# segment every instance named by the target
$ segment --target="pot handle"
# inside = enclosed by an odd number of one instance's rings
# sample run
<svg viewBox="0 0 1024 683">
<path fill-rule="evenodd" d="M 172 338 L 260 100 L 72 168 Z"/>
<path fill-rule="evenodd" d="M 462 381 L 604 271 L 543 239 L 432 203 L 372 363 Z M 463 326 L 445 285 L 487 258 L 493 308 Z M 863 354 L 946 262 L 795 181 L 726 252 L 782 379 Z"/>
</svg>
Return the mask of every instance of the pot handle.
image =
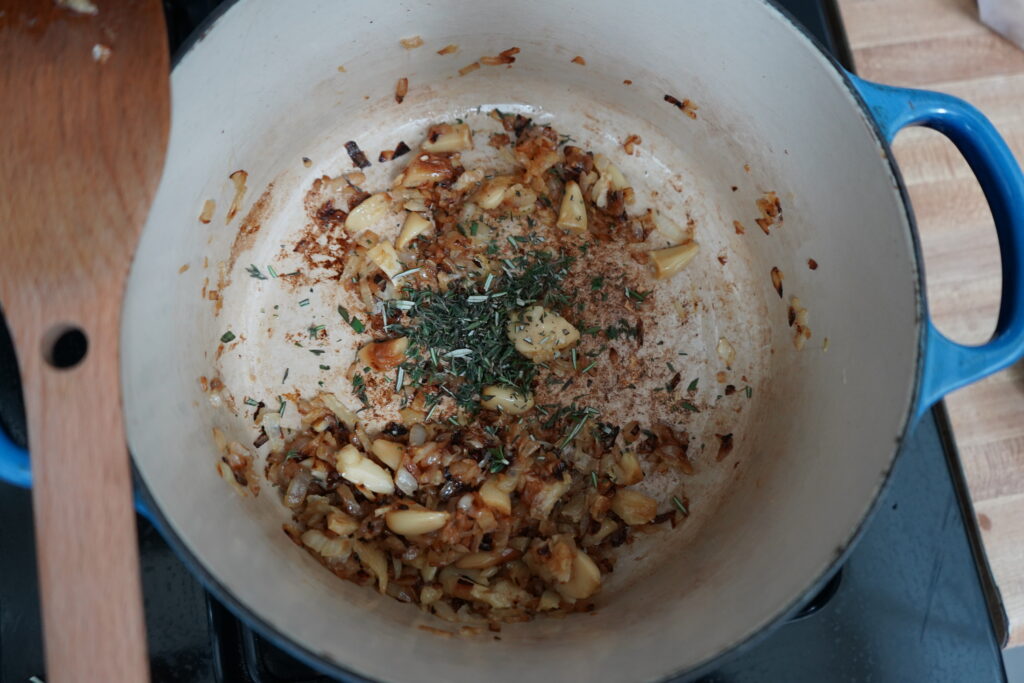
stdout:
<svg viewBox="0 0 1024 683">
<path fill-rule="evenodd" d="M 29 454 L 27 450 L 19 446 L 13 442 L 2 427 L 0 427 L 0 482 L 4 482 L 20 488 L 32 488 L 32 479 Z M 134 495 L 134 505 L 136 512 L 151 520 L 149 511 L 142 499 L 136 491 Z"/>
<path fill-rule="evenodd" d="M 14 443 L 2 428 L 0 428 L 0 480 L 21 488 L 31 488 L 31 472 L 28 452 Z"/>
<path fill-rule="evenodd" d="M 929 317 L 926 324 L 923 367 L 916 411 L 917 418 L 946 394 L 1009 366 L 1024 356 L 1024 174 L 1006 143 L 988 119 L 969 103 L 952 96 L 934 92 L 876 84 L 847 73 L 850 81 L 868 107 L 886 141 L 890 143 L 901 128 L 913 125 L 925 126 L 943 134 L 956 146 L 970 166 L 983 190 L 993 216 L 1000 247 L 1002 267 L 1002 286 L 1000 308 L 995 331 L 990 341 L 978 346 L 967 346 L 954 342 L 938 331 Z"/>
</svg>

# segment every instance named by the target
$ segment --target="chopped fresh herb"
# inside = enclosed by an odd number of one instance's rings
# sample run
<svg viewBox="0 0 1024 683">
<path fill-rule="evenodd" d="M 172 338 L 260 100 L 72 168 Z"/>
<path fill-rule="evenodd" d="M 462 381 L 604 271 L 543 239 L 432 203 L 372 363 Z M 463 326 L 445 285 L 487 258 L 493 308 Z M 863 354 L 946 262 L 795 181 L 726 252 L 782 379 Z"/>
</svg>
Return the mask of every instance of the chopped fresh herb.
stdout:
<svg viewBox="0 0 1024 683">
<path fill-rule="evenodd" d="M 361 374 L 356 374 L 352 380 L 352 385 L 357 397 L 364 406 L 368 406 L 369 402 L 366 393 L 365 381 Z"/>
<path fill-rule="evenodd" d="M 400 391 L 404 387 L 405 371 L 404 367 L 400 366 L 397 370 L 396 383 L 396 390 Z"/>
<path fill-rule="evenodd" d="M 350 325 L 355 332 L 360 333 L 364 332 L 366 326 L 357 318 L 353 317 L 350 322 Z"/>
<path fill-rule="evenodd" d="M 300 455 L 298 451 L 293 449 L 294 450 L 289 450 L 286 455 L 286 460 L 287 460 L 300 457 Z"/>
<path fill-rule="evenodd" d="M 305 307 L 309 305 L 311 301 L 307 298 L 303 299 L 298 302 L 300 307 Z"/>
<path fill-rule="evenodd" d="M 309 336 L 312 339 L 316 338 L 320 332 L 326 329 L 326 326 L 321 324 L 321 325 L 312 326 L 308 328 Z"/>
<path fill-rule="evenodd" d="M 232 341 L 236 338 L 235 334 L 229 330 L 220 337 L 220 341 L 223 343 L 228 343 Z"/>
<path fill-rule="evenodd" d="M 698 386 L 699 378 L 696 378 L 690 382 L 687 388 L 687 392 L 693 392 L 697 390 Z"/>
<path fill-rule="evenodd" d="M 286 409 L 287 405 L 286 401 L 282 398 L 278 396 L 280 402 L 278 412 L 281 417 L 283 417 Z"/>
<path fill-rule="evenodd" d="M 279 276 L 276 270 L 272 265 L 268 265 L 267 268 L 268 273 L 269 273 L 272 278 L 276 278 Z"/>
<path fill-rule="evenodd" d="M 671 362 L 667 362 L 666 364 L 669 370 L 674 373 L 677 371 Z M 662 342 L 659 342 L 659 346 L 660 344 Z"/>
<path fill-rule="evenodd" d="M 746 386 L 744 390 L 745 394 L 748 399 L 752 397 L 753 390 L 751 386 Z"/>
<path fill-rule="evenodd" d="M 349 312 L 343 306 L 339 305 L 336 309 L 346 323 L 349 323 L 351 319 Z"/>
<path fill-rule="evenodd" d="M 688 516 L 689 513 L 687 508 L 682 501 L 678 496 L 672 496 L 672 502 L 679 510 L 684 516 Z"/>
<path fill-rule="evenodd" d="M 330 366 L 321 364 L 319 366 L 320 371 L 321 370 L 330 370 Z"/>
<path fill-rule="evenodd" d="M 598 488 L 598 475 L 596 471 L 591 471 L 590 476 L 592 485 L 595 489 Z"/>
<path fill-rule="evenodd" d="M 574 371 L 578 369 L 577 349 L 574 346 L 571 350 L 571 360 Z"/>
<path fill-rule="evenodd" d="M 474 221 L 473 221 L 470 226 L 470 235 L 472 236 L 476 236 L 478 232 L 478 228 L 479 228 L 478 222 Z"/>
<path fill-rule="evenodd" d="M 629 338 L 635 338 L 639 335 L 638 327 L 629 325 L 626 320 L 620 318 L 616 325 L 605 327 L 604 332 L 608 340 L 615 340 L 621 336 L 625 336 Z"/>
<path fill-rule="evenodd" d="M 290 370 L 290 368 L 286 368 L 284 372 L 282 380 L 282 385 L 287 380 Z"/>
<path fill-rule="evenodd" d="M 687 401 L 682 401 L 681 404 L 682 408 L 688 411 L 693 412 L 700 412 L 699 408 Z"/>
<path fill-rule="evenodd" d="M 576 438 L 590 418 L 599 414 L 594 408 L 586 408 L 581 412 L 580 416 L 569 431 L 557 445 L 559 449 L 563 448 L 572 442 Z"/>
<path fill-rule="evenodd" d="M 581 374 L 585 374 L 595 367 L 597 363 L 596 359 L 595 361 L 593 361 L 588 365 L 581 371 Z"/>
<path fill-rule="evenodd" d="M 491 472 L 496 473 L 500 472 L 510 464 L 502 445 L 497 446 L 499 447 L 487 449 L 487 463 Z"/>
<path fill-rule="evenodd" d="M 255 264 L 251 264 L 246 270 L 250 276 L 259 280 L 264 280 L 268 279 L 259 269 Z"/>
<path fill-rule="evenodd" d="M 604 277 L 600 276 L 592 278 L 591 283 L 591 291 L 596 291 L 601 289 L 604 285 Z"/>
<path fill-rule="evenodd" d="M 403 305 L 388 302 L 385 306 L 407 312 L 407 317 L 391 324 L 388 331 L 410 338 L 410 358 L 422 358 L 419 362 L 409 363 L 410 367 L 421 366 L 422 385 L 433 386 L 451 395 L 460 409 L 475 414 L 479 409 L 479 396 L 484 386 L 501 384 L 529 392 L 538 366 L 516 351 L 506 332 L 510 315 L 523 307 L 535 303 L 554 308 L 562 307 L 569 299 L 560 289 L 572 261 L 570 257 L 541 250 L 529 251 L 521 250 L 516 256 L 500 260 L 501 271 L 493 273 L 483 281 L 483 293 L 469 281 L 453 283 L 446 292 L 404 286 L 401 293 Z M 520 238 L 517 244 L 521 247 L 527 238 Z M 447 382 L 450 377 L 460 381 Z"/>
<path fill-rule="evenodd" d="M 317 356 L 319 356 L 326 352 L 322 349 L 309 349 L 309 352 Z"/>
<path fill-rule="evenodd" d="M 244 403 L 249 406 L 258 407 L 259 403 L 258 401 L 249 397 L 244 398 Z"/>
<path fill-rule="evenodd" d="M 652 291 L 642 292 L 625 287 L 625 295 L 629 298 L 633 299 L 639 302 L 643 302 L 651 293 Z"/>
</svg>

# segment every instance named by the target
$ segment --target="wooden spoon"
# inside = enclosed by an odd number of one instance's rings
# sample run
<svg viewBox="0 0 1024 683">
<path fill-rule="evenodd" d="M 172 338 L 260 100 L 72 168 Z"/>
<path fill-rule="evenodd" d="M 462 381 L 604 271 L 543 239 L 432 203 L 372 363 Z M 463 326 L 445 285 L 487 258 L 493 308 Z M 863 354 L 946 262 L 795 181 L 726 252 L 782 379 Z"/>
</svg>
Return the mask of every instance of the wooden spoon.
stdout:
<svg viewBox="0 0 1024 683">
<path fill-rule="evenodd" d="M 149 679 L 129 462 L 122 423 L 118 369 L 120 315 L 124 282 L 137 240 L 160 177 L 169 130 L 169 58 L 160 0 L 3 0 L 0 23 L 0 299 L 15 342 L 26 401 L 34 486 L 33 501 L 48 681 L 144 682 Z M 88 341 L 84 357 L 75 364 L 54 346 L 72 348 L 79 333 Z"/>
</svg>

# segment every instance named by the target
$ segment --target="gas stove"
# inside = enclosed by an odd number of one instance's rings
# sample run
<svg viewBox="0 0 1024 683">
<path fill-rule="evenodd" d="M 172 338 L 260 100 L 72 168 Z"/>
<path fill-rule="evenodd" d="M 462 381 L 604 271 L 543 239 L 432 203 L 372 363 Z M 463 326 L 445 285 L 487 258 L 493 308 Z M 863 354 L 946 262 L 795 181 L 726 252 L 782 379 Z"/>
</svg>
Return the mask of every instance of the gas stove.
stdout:
<svg viewBox="0 0 1024 683">
<path fill-rule="evenodd" d="M 875 514 L 843 566 L 799 615 L 715 665 L 713 670 L 686 679 L 704 683 L 763 681 L 1006 681 L 999 649 L 1006 639 L 1006 618 L 984 556 L 944 408 L 940 406 L 927 415 L 908 438 Z M 152 680 L 157 683 L 323 683 L 331 680 L 288 656 L 246 626 L 207 593 L 147 521 L 139 517 L 139 543 Z M 0 484 L 0 683 L 20 683 L 35 675 L 45 680 L 36 578 L 30 493 Z M 853 66 L 839 15 L 833 0 L 779 0 L 780 4 L 845 67 Z M 25 441 L 24 416 L 13 351 L 0 319 L 0 423 L 16 441 Z M 172 51 L 177 49 L 221 3 L 217 0 L 164 0 Z"/>
</svg>

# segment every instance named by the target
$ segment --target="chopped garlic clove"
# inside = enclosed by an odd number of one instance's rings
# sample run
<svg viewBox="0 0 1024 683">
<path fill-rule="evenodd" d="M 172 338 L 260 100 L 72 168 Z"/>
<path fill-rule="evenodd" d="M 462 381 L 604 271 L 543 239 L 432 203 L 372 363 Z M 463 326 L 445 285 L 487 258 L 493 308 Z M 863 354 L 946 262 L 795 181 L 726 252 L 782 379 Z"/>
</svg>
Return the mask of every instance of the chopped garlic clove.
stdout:
<svg viewBox="0 0 1024 683">
<path fill-rule="evenodd" d="M 417 237 L 433 228 L 433 224 L 418 213 L 411 212 L 407 215 L 399 236 L 396 241 L 395 246 L 399 250 L 404 249 Z"/>
<path fill-rule="evenodd" d="M 384 469 L 366 457 L 355 447 L 355 446 L 348 444 L 336 454 L 336 469 L 343 478 L 374 493 L 389 494 L 394 493 L 394 483 L 389 473 Z"/>
<path fill-rule="evenodd" d="M 349 234 L 354 236 L 371 227 L 385 218 L 389 212 L 390 197 L 385 193 L 378 193 L 370 196 L 350 211 L 345 222 L 345 229 Z"/>
<path fill-rule="evenodd" d="M 385 514 L 385 521 L 390 530 L 395 533 L 404 536 L 419 535 L 435 531 L 443 527 L 449 519 L 448 513 L 423 510 L 391 510 Z"/>
<path fill-rule="evenodd" d="M 398 255 L 393 244 L 388 241 L 381 241 L 367 251 L 367 255 L 391 280 L 396 275 L 403 271 L 403 267 L 398 258 Z"/>
<path fill-rule="evenodd" d="M 563 317 L 540 306 L 533 306 L 511 315 L 507 328 L 507 334 L 518 352 L 536 362 L 541 362 L 553 359 L 556 353 L 575 344 L 580 336 L 579 331 Z"/>
<path fill-rule="evenodd" d="M 681 245 L 648 252 L 650 258 L 656 269 L 656 275 L 658 279 L 668 278 L 678 273 L 690 263 L 699 251 L 699 244 L 691 241 Z"/>
<path fill-rule="evenodd" d="M 360 522 L 342 511 L 332 511 L 327 518 L 327 528 L 334 533 L 340 536 L 350 536 L 358 530 Z"/>
<path fill-rule="evenodd" d="M 577 550 L 572 563 L 571 578 L 566 582 L 555 585 L 557 592 L 567 599 L 575 600 L 588 598 L 599 589 L 601 582 L 601 574 L 599 569 L 592 559 L 584 552 Z"/>
<path fill-rule="evenodd" d="M 484 388 L 481 392 L 482 399 L 480 403 L 483 408 L 513 415 L 518 415 L 526 412 L 532 408 L 534 404 L 532 394 L 522 392 L 512 387 L 493 385 Z"/>
<path fill-rule="evenodd" d="M 562 200 L 556 225 L 561 228 L 581 233 L 587 231 L 587 215 L 582 192 L 578 184 L 573 181 L 568 181 L 565 186 L 565 192 Z"/>
<path fill-rule="evenodd" d="M 635 452 L 631 451 L 623 451 L 616 465 L 616 475 L 615 484 L 622 486 L 628 486 L 639 482 L 644 478 L 644 474 L 638 458 Z"/>
<path fill-rule="evenodd" d="M 500 477 L 491 477 L 481 487 L 479 491 L 480 497 L 487 506 L 505 515 L 511 514 L 512 507 L 510 494 L 500 488 Z"/>
<path fill-rule="evenodd" d="M 511 184 L 513 179 L 508 176 L 499 176 L 484 182 L 481 188 L 476 192 L 471 200 L 480 208 L 486 210 L 490 210 L 498 207 L 504 199 L 506 192 Z"/>
<path fill-rule="evenodd" d="M 439 124 L 432 127 L 428 132 L 427 138 L 422 145 L 423 151 L 434 153 L 449 153 L 473 149 L 472 135 L 468 124 L 460 123 L 458 124 Z"/>
<path fill-rule="evenodd" d="M 372 453 L 394 471 L 398 470 L 404 451 L 402 444 L 382 439 L 377 439 L 372 443 L 371 450 Z"/>
<path fill-rule="evenodd" d="M 619 489 L 613 499 L 611 508 L 627 525 L 640 525 L 647 524 L 653 521 L 657 514 L 657 505 L 654 499 L 638 491 L 627 489 Z"/>
</svg>

